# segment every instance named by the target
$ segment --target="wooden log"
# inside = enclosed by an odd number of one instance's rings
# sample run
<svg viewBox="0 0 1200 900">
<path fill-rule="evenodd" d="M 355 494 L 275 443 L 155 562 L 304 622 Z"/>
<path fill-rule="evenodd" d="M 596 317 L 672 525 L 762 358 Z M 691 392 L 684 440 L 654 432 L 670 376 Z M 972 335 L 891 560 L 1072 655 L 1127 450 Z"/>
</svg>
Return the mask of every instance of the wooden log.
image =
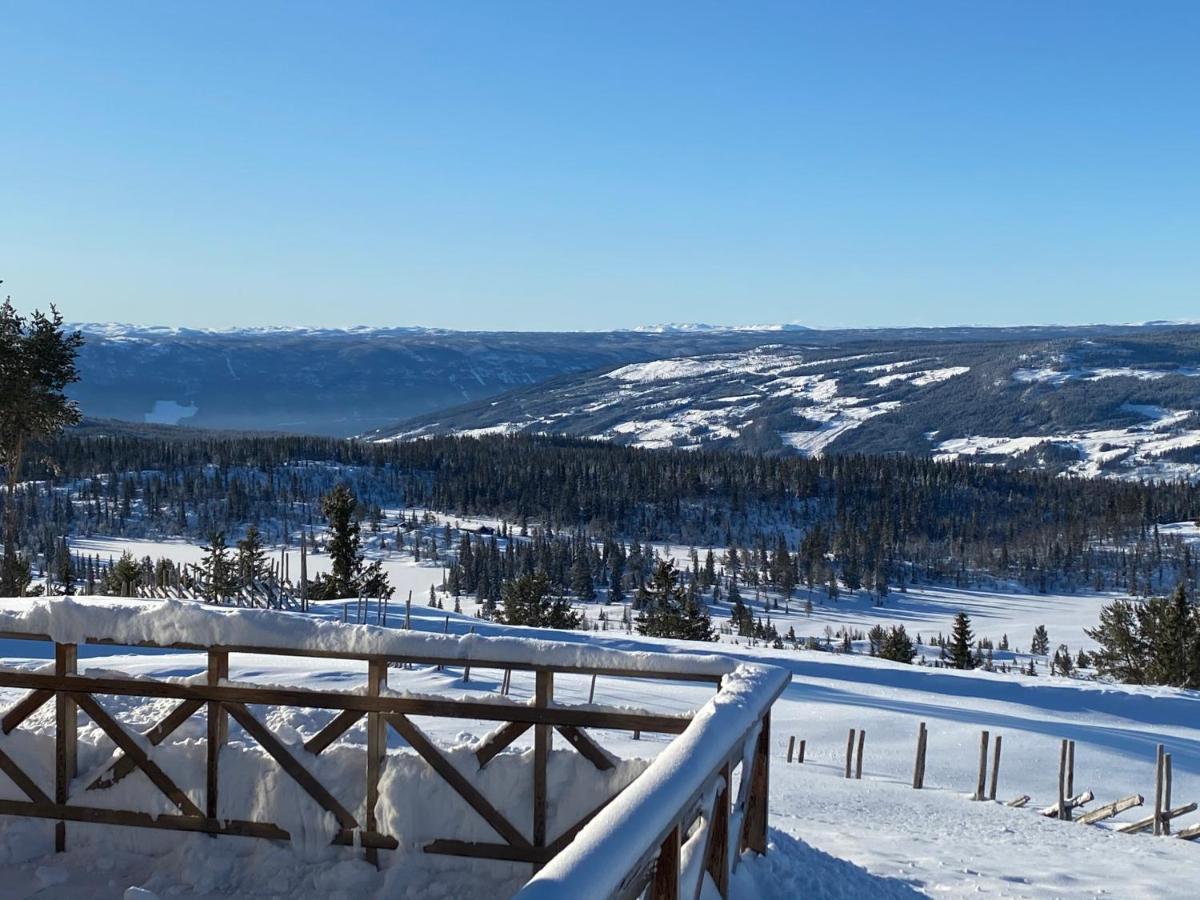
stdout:
<svg viewBox="0 0 1200 900">
<path fill-rule="evenodd" d="M 1023 808 L 1028 804 L 1031 798 L 1028 794 L 1022 794 L 1007 802 L 1006 806 L 1013 808 Z"/>
<path fill-rule="evenodd" d="M 846 749 L 845 766 L 845 779 L 851 779 L 852 767 L 853 751 L 855 742 L 856 730 L 852 728 L 849 731 Z"/>
<path fill-rule="evenodd" d="M 1115 816 L 1129 809 L 1144 805 L 1144 796 L 1137 794 L 1133 794 L 1100 807 L 1082 816 L 1077 820 L 1081 824 L 1090 825 Z"/>
<path fill-rule="evenodd" d="M 801 739 L 799 743 L 798 752 L 798 757 L 797 762 L 801 765 L 804 761 L 805 757 L 806 743 L 806 739 Z"/>
<path fill-rule="evenodd" d="M 855 776 L 856 780 L 861 780 L 862 776 L 862 770 L 863 756 L 865 737 L 865 730 L 860 730 L 858 736 L 855 767 Z"/>
<path fill-rule="evenodd" d="M 920 722 L 918 732 L 916 752 L 913 775 L 913 789 L 922 789 L 924 780 L 926 749 L 927 745 L 927 731 L 925 722 Z"/>
<path fill-rule="evenodd" d="M 1200 839 L 1200 824 L 1194 824 L 1180 830 L 1176 835 L 1177 839 L 1188 840 L 1193 840 Z"/>
<path fill-rule="evenodd" d="M 1050 818 L 1062 818 L 1066 821 L 1071 821 L 1071 811 L 1084 805 L 1094 799 L 1093 793 L 1089 789 L 1074 797 L 1064 797 L 1059 802 L 1043 808 L 1040 812 L 1044 816 Z M 1062 814 L 1064 808 L 1067 813 L 1065 819 Z"/>
<path fill-rule="evenodd" d="M 1197 803 L 1193 802 L 1170 810 L 1165 810 L 1156 815 L 1152 814 L 1141 819 L 1120 826 L 1114 830 L 1121 833 L 1132 834 L 1152 829 L 1156 820 L 1160 822 L 1165 819 L 1173 819 L 1194 812 L 1197 808 Z"/>
<path fill-rule="evenodd" d="M 786 760 L 787 759 L 788 764 L 792 763 L 794 754 L 796 739 L 794 735 L 789 737 Z"/>
<path fill-rule="evenodd" d="M 997 796 L 998 776 L 1000 764 L 1002 745 L 1002 735 L 995 735 L 993 743 L 993 753 L 991 779 L 989 793 L 989 800 L 995 801 Z"/>
<path fill-rule="evenodd" d="M 1163 744 L 1158 744 L 1156 752 L 1155 775 L 1155 800 L 1152 825 L 1154 836 L 1161 835 L 1162 815 L 1164 807 L 1163 802 L 1163 762 L 1164 748 Z"/>
<path fill-rule="evenodd" d="M 988 730 L 981 731 L 979 751 L 976 790 L 973 799 L 977 801 L 981 801 L 985 798 L 988 751 L 990 737 Z"/>
<path fill-rule="evenodd" d="M 1075 751 L 1075 740 L 1068 740 L 1068 747 L 1067 774 L 1067 783 L 1066 792 L 1068 797 L 1074 796 L 1074 773 Z"/>
<path fill-rule="evenodd" d="M 77 734 L 78 726 L 77 705 L 71 694 L 59 689 L 55 697 L 56 708 L 55 769 L 55 803 L 61 806 L 68 805 L 70 783 L 77 773 Z M 55 643 L 55 673 L 60 679 L 77 673 L 77 646 L 73 644 L 63 644 Z M 55 823 L 55 842 L 56 852 L 64 852 L 66 844 L 66 819 L 61 819 Z"/>
</svg>

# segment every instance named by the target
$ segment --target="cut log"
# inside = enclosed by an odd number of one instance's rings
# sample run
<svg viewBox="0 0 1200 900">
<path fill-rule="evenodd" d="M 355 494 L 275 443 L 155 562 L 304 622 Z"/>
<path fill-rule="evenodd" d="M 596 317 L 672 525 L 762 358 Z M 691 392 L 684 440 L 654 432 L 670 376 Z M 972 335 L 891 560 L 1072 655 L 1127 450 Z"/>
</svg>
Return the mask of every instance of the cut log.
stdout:
<svg viewBox="0 0 1200 900">
<path fill-rule="evenodd" d="M 1152 814 L 1136 821 L 1118 827 L 1116 831 L 1123 833 L 1131 834 L 1153 829 L 1155 816 Z M 1170 810 L 1166 810 L 1161 813 L 1161 817 L 1165 821 L 1190 813 L 1197 809 L 1197 803 L 1193 802 Z"/>
<path fill-rule="evenodd" d="M 1082 816 L 1078 820 L 1080 824 L 1090 825 L 1112 817 L 1126 810 L 1143 805 L 1144 799 L 1143 795 L 1134 794 L 1100 807 Z"/>
<path fill-rule="evenodd" d="M 1065 798 L 1062 802 L 1062 807 L 1067 811 L 1069 816 L 1070 811 L 1080 807 L 1091 801 L 1094 797 L 1093 793 L 1089 790 L 1070 798 Z M 1043 816 L 1050 818 L 1059 818 L 1060 803 L 1056 803 L 1052 805 L 1044 808 L 1040 811 Z"/>
<path fill-rule="evenodd" d="M 1031 799 L 1029 795 L 1023 794 L 1009 801 L 1006 805 L 1013 808 L 1022 808 L 1026 806 Z"/>
<path fill-rule="evenodd" d="M 1177 839 L 1190 840 L 1200 839 L 1200 824 L 1195 824 L 1182 829 L 1176 834 Z"/>
</svg>

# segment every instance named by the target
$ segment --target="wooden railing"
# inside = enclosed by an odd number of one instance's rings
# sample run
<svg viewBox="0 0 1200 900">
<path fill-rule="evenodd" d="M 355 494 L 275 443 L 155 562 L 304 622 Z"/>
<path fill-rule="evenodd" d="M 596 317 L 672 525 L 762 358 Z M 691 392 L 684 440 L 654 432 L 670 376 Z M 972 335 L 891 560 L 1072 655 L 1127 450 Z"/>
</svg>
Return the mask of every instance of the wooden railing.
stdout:
<svg viewBox="0 0 1200 900">
<path fill-rule="evenodd" d="M 202 683 L 79 674 L 76 644 L 54 643 L 54 673 L 0 669 L 0 686 L 29 691 L 3 714 L 0 727 L 8 735 L 48 702 L 55 706 L 55 776 L 52 796 L 0 748 L 0 768 L 29 799 L 0 801 L 0 814 L 54 820 L 57 851 L 65 850 L 68 821 L 285 840 L 291 835 L 276 823 L 221 818 L 218 814 L 221 751 L 231 718 L 338 824 L 332 844 L 362 847 L 367 860 L 378 863 L 378 851 L 397 849 L 397 839 L 381 831 L 375 813 L 390 727 L 499 835 L 495 842 L 465 841 L 451 834 L 423 845 L 427 853 L 531 863 L 537 871 L 574 843 L 612 800 L 608 798 L 558 835 L 547 831 L 547 766 L 554 732 L 600 770 L 613 768 L 613 758 L 584 728 L 682 735 L 719 761 L 697 777 L 685 802 L 677 803 L 659 837 L 627 859 L 628 869 L 616 894 L 633 896 L 650 886 L 653 897 L 679 897 L 681 846 L 703 828 L 705 866 L 724 897 L 730 869 L 744 849 L 766 852 L 769 709 L 787 679 L 781 673 L 755 696 L 751 727 L 734 734 L 720 733 L 701 717 L 554 704 L 555 674 L 597 675 L 716 683 L 716 703 L 741 671 L 731 660 L 725 676 L 682 666 L 672 672 L 669 658 L 652 670 L 619 662 L 599 666 L 547 665 L 494 658 L 470 659 L 470 668 L 533 671 L 536 690 L 531 705 L 430 697 L 400 697 L 387 694 L 388 672 L 399 665 L 464 665 L 462 654 L 378 655 L 272 647 L 169 644 L 170 649 L 201 651 L 207 655 L 207 677 Z M 453 764 L 442 749 L 411 720 L 416 716 L 499 722 L 475 752 L 480 768 L 533 728 L 532 834 L 524 834 Z M 229 684 L 230 654 L 256 654 L 365 660 L 368 682 L 361 693 Z M 314 776 L 301 757 L 319 755 L 365 716 L 367 728 L 366 795 L 361 813 L 351 811 Z M 143 748 L 161 744 L 191 717 L 203 711 L 207 720 L 206 780 L 202 805 L 191 799 Z M 250 711 L 249 704 L 333 710 L 336 715 L 295 753 Z M 83 802 L 87 793 L 112 787 L 137 769 L 176 807 L 172 814 L 92 807 Z M 78 712 L 83 712 L 119 748 L 110 765 L 81 791 L 75 791 Z M 177 700 L 171 712 L 136 738 L 96 698 L 106 695 Z M 662 800 L 640 796 L 638 779 L 619 796 L 643 804 Z M 741 788 L 732 814 L 729 808 L 734 768 L 741 770 Z M 47 635 L 0 632 L 0 638 L 50 641 Z M 98 637 L 87 644 L 113 644 Z M 537 878 L 525 890 L 537 890 Z"/>
</svg>

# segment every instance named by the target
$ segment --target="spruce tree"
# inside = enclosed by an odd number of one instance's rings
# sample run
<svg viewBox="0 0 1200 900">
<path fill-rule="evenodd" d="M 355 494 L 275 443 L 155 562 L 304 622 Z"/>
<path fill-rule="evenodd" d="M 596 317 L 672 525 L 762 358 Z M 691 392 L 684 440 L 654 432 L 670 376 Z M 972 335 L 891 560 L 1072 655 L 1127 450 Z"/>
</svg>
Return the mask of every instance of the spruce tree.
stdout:
<svg viewBox="0 0 1200 900">
<path fill-rule="evenodd" d="M 1047 630 L 1044 625 L 1039 625 L 1035 628 L 1030 647 L 1030 654 L 1044 656 L 1049 654 L 1049 639 Z"/>
<path fill-rule="evenodd" d="M 958 669 L 969 669 L 974 668 L 975 661 L 972 652 L 972 643 L 973 637 L 969 617 L 965 612 L 961 611 L 955 616 L 947 659 L 950 665 Z"/>
</svg>

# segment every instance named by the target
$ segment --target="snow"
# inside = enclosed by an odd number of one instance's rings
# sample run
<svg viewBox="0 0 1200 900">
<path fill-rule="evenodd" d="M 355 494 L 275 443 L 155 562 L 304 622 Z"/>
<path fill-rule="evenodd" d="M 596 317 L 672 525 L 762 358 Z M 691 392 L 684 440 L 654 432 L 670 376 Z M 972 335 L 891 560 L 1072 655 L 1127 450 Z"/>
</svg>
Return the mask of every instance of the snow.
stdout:
<svg viewBox="0 0 1200 900">
<path fill-rule="evenodd" d="M 1058 386 L 1073 380 L 1097 381 L 1110 378 L 1125 377 L 1148 381 L 1158 380 L 1171 376 L 1194 377 L 1200 376 L 1200 367 L 1177 367 L 1169 369 L 1142 369 L 1134 367 L 1078 367 L 1062 369 L 1047 366 L 1038 368 L 1023 368 L 1015 370 L 1012 377 L 1016 381 L 1026 383 L 1040 383 Z"/>
<path fill-rule="evenodd" d="M 944 381 L 971 371 L 969 366 L 953 366 L 936 369 L 888 374 L 869 381 L 868 384 L 881 387 L 890 385 L 897 382 L 906 382 L 916 386 L 926 386 Z"/>
</svg>

